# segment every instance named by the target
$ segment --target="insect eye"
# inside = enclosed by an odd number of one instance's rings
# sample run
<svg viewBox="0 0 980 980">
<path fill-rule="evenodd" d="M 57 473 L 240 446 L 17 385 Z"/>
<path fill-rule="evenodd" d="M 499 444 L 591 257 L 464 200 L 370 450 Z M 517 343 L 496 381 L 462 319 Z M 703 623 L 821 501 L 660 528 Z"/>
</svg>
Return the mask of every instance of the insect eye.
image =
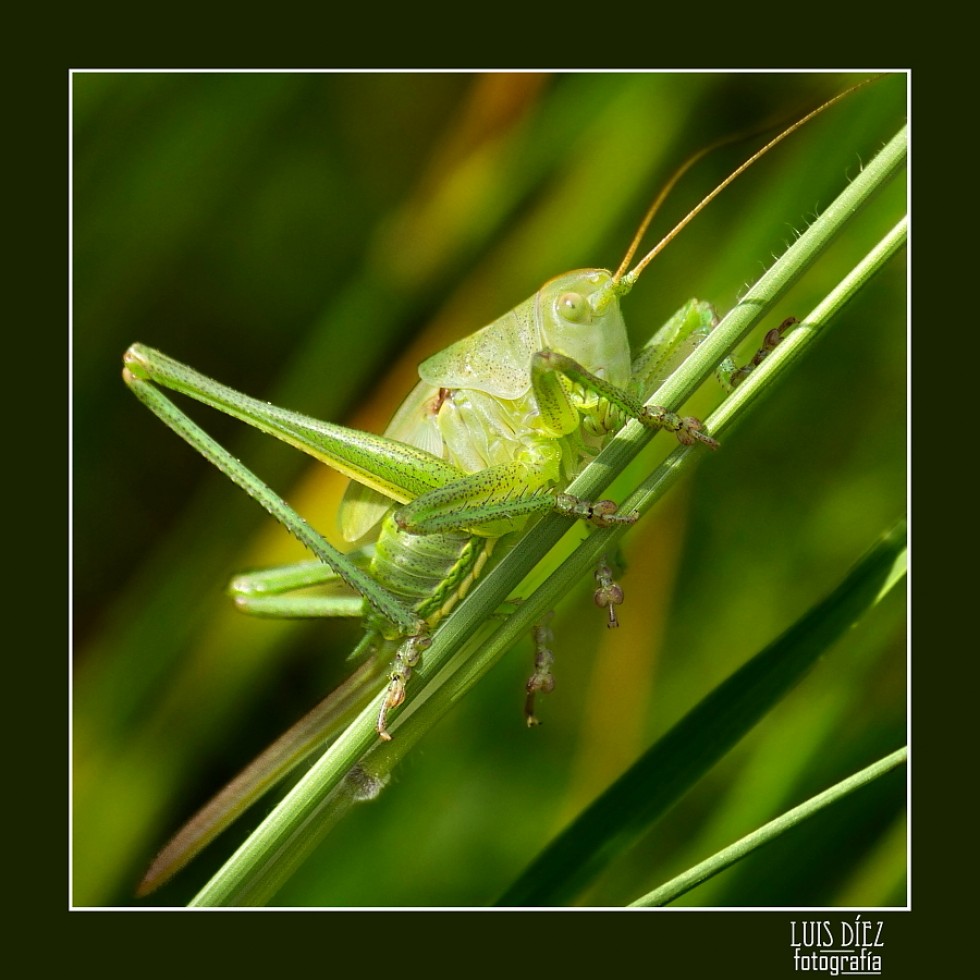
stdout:
<svg viewBox="0 0 980 980">
<path fill-rule="evenodd" d="M 555 305 L 556 310 L 563 319 L 575 323 L 581 323 L 588 322 L 591 317 L 591 308 L 587 298 L 576 292 L 566 292 L 559 296 Z"/>
</svg>

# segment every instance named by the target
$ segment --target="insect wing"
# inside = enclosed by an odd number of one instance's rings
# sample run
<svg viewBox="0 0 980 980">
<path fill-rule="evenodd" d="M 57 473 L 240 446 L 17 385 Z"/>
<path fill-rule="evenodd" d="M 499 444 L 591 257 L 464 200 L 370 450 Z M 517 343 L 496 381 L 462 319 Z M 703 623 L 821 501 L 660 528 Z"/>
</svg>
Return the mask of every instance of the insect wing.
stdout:
<svg viewBox="0 0 980 980">
<path fill-rule="evenodd" d="M 384 433 L 386 437 L 420 448 L 440 458 L 444 457 L 443 439 L 435 420 L 439 391 L 428 384 L 421 381 L 411 392 L 396 412 Z M 371 532 L 381 521 L 392 505 L 392 499 L 380 492 L 352 480 L 342 499 L 339 512 L 340 529 L 345 539 L 350 542 L 358 541 Z"/>
<path fill-rule="evenodd" d="M 401 405 L 385 432 L 386 436 L 425 450 L 440 458 L 445 458 L 444 440 L 436 420 L 441 389 L 467 389 L 483 392 L 498 398 L 514 399 L 529 391 L 531 355 L 538 349 L 533 296 L 490 324 L 425 360 L 419 367 L 420 382 Z M 360 540 L 379 524 L 391 504 L 387 496 L 353 481 L 345 492 L 340 511 L 340 528 L 345 539 L 352 542 Z"/>
<path fill-rule="evenodd" d="M 477 390 L 503 399 L 516 399 L 528 391 L 531 385 L 530 368 L 532 354 L 538 349 L 534 303 L 536 297 L 532 297 L 488 325 L 429 358 L 420 365 L 419 373 L 423 381 L 436 388 Z"/>
</svg>

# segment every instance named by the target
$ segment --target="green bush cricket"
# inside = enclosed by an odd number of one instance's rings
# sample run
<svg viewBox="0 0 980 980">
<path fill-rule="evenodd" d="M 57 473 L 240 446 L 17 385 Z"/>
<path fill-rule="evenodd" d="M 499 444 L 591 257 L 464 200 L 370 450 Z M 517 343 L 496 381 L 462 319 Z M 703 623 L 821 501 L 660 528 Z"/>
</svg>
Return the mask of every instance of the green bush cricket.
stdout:
<svg viewBox="0 0 980 980">
<path fill-rule="evenodd" d="M 365 612 L 376 643 L 398 651 L 377 730 L 385 738 L 388 718 L 404 697 L 407 679 L 428 638 L 490 557 L 488 544 L 518 532 L 528 519 L 551 508 L 602 525 L 633 520 L 610 507 L 561 497 L 560 490 L 584 459 L 628 416 L 677 432 L 680 440 L 712 443 L 696 421 L 641 404 L 657 374 L 659 353 L 643 355 L 632 366 L 617 304 L 656 249 L 629 273 L 588 270 L 558 278 L 502 319 L 423 364 L 421 386 L 400 411 L 386 440 L 297 417 L 246 399 L 145 348 L 133 347 L 127 357 L 129 379 L 142 398 L 233 479 L 242 484 L 318 556 L 318 562 L 240 580 L 236 588 L 241 607 L 259 614 L 347 615 Z M 209 402 L 331 463 L 402 506 L 398 507 L 355 492 L 344 507 L 353 539 L 372 529 L 372 513 L 388 521 L 379 536 L 382 564 L 369 569 L 367 550 L 345 557 L 331 549 L 245 471 L 163 402 L 159 391 L 144 386 L 146 379 Z M 712 316 L 706 305 L 687 307 L 672 324 L 671 345 L 694 344 L 710 328 Z M 424 588 L 403 588 L 403 603 L 391 569 L 425 543 L 437 551 L 424 560 Z M 614 339 L 610 353 L 575 349 L 567 332 L 592 320 L 613 326 L 601 336 Z M 293 594 L 293 589 L 340 578 L 359 594 L 322 599 Z M 530 322 L 534 308 L 547 310 L 559 332 L 531 335 L 519 322 Z M 517 435 L 498 462 L 492 437 L 510 429 Z M 529 460 L 518 457 L 515 445 L 529 446 L 529 434 L 540 435 L 540 418 L 548 420 Z M 438 432 L 446 449 L 429 453 L 434 431 Z M 512 338 L 515 357 L 503 355 Z M 514 420 L 530 416 L 523 429 Z"/>
</svg>

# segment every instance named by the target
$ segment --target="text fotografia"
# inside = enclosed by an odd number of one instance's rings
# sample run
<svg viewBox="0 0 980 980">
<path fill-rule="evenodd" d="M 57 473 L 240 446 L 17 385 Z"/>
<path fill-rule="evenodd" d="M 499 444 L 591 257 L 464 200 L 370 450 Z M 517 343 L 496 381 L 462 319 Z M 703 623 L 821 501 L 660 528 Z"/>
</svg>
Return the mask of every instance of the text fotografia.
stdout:
<svg viewBox="0 0 980 980">
<path fill-rule="evenodd" d="M 864 920 L 859 914 L 853 920 L 832 921 L 828 920 L 791 921 L 791 944 L 795 971 L 827 974 L 832 976 L 845 975 L 880 975 L 882 970 L 882 921 Z"/>
</svg>

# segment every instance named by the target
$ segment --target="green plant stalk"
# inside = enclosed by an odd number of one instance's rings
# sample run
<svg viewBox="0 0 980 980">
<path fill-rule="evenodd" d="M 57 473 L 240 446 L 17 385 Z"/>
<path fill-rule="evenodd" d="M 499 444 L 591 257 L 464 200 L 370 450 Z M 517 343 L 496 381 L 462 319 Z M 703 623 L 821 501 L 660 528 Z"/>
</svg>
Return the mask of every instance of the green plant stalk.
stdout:
<svg viewBox="0 0 980 980">
<path fill-rule="evenodd" d="M 654 907 L 668 904 L 705 881 L 735 864 L 753 852 L 816 815 L 827 807 L 842 800 L 855 791 L 870 784 L 907 761 L 908 749 L 903 747 L 790 810 L 691 868 L 631 903 L 629 907 Z"/>
<path fill-rule="evenodd" d="M 469 663 L 461 651 L 473 644 L 475 634 L 568 529 L 567 520 L 554 514 L 540 521 L 467 598 L 437 633 L 413 679 L 413 694 L 392 727 L 395 739 L 379 746 L 374 727 L 383 696 L 376 697 L 189 904 L 195 906 L 264 904 L 301 863 L 330 827 L 360 798 L 357 782 L 365 777 L 381 786 L 399 760 L 531 622 L 537 621 L 555 596 L 612 545 L 609 531 L 591 535 L 575 554 L 575 563 L 561 566 L 543 591 L 519 607 L 488 643 L 481 644 L 479 659 Z M 901 169 L 907 151 L 904 128 L 764 275 L 711 335 L 654 395 L 650 402 L 677 408 L 714 369 L 725 353 L 738 343 L 818 257 L 871 197 Z M 568 488 L 570 493 L 594 498 L 653 435 L 631 421 Z M 696 448 L 676 450 L 639 493 L 641 505 L 632 496 L 623 507 L 644 510 L 693 463 Z M 760 384 L 750 377 L 708 422 L 710 431 L 723 431 L 735 411 L 745 407 Z M 454 686 L 434 693 L 428 684 L 456 657 L 466 667 Z M 778 362 L 779 348 L 753 375 L 767 375 Z"/>
</svg>

